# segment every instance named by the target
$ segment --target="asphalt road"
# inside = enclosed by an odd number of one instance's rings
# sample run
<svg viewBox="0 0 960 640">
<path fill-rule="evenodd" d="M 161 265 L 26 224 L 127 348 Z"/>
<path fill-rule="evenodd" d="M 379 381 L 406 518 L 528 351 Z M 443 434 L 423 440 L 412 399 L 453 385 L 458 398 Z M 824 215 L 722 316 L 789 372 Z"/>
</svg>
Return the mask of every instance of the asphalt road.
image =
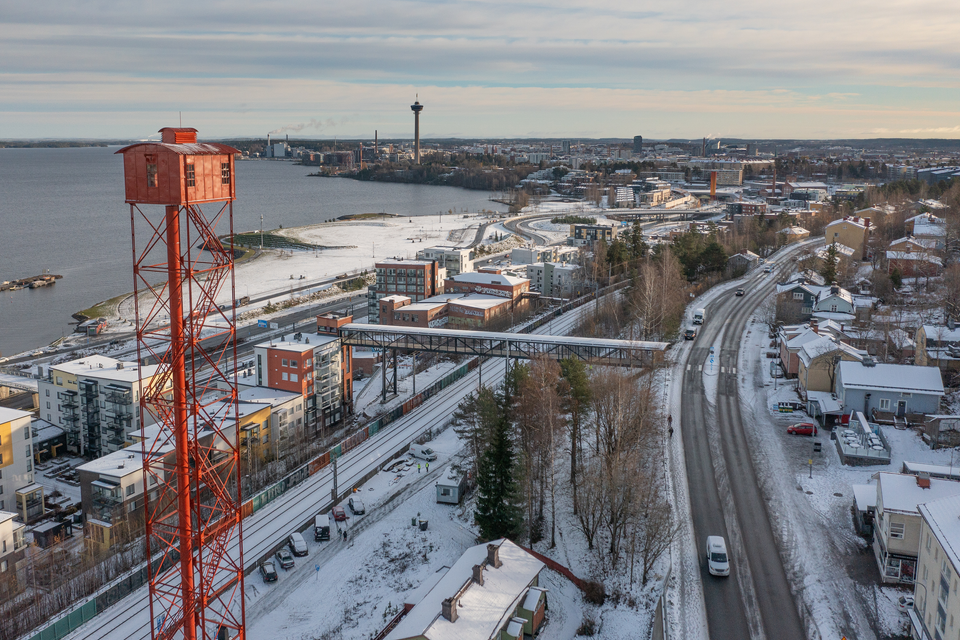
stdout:
<svg viewBox="0 0 960 640">
<path fill-rule="evenodd" d="M 766 507 L 766 498 L 761 491 L 751 457 L 751 446 L 742 425 L 737 384 L 739 347 L 746 324 L 753 311 L 774 291 L 774 275 L 757 273 L 746 281 L 747 296 L 735 297 L 732 290 L 707 306 L 706 320 L 684 367 L 682 432 L 696 545 L 701 562 L 703 589 L 710 638 L 738 640 L 765 638 L 772 640 L 801 640 L 807 636 L 785 573 Z M 708 535 L 723 535 L 727 541 L 732 570 L 728 579 L 710 576 L 703 561 L 705 540 Z M 702 370 L 710 371 L 710 348 L 723 334 L 711 368 L 717 376 L 716 408 L 709 407 Z M 790 259 L 785 256 L 776 261 L 782 264 Z"/>
</svg>

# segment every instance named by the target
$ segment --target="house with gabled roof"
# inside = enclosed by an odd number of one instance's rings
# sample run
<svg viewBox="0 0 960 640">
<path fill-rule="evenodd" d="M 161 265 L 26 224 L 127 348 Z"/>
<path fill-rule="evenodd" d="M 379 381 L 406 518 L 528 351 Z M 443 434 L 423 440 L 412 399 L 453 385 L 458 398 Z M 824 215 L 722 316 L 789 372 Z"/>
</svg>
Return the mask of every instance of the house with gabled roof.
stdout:
<svg viewBox="0 0 960 640">
<path fill-rule="evenodd" d="M 805 344 L 799 350 L 798 386 L 801 393 L 805 394 L 810 391 L 832 392 L 834 388 L 835 368 L 838 361 L 859 361 L 868 356 L 867 352 L 853 347 L 832 337 L 825 336 Z"/>
</svg>

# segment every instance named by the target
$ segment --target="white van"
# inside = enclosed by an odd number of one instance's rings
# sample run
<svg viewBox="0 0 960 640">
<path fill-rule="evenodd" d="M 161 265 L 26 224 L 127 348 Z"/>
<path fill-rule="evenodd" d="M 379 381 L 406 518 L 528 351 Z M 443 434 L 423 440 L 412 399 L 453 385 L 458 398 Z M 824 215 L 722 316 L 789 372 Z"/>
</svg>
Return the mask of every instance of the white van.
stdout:
<svg viewBox="0 0 960 640">
<path fill-rule="evenodd" d="M 708 536 L 706 540 L 706 556 L 708 572 L 712 575 L 717 576 L 729 576 L 730 570 L 729 560 L 724 538 L 721 536 Z"/>
<path fill-rule="evenodd" d="M 413 457 L 422 459 L 428 461 L 433 461 L 437 459 L 437 455 L 428 446 L 417 444 L 411 444 L 409 448 L 409 452 Z"/>
<path fill-rule="evenodd" d="M 693 324 L 701 325 L 704 323 L 705 315 L 705 309 L 701 308 L 695 310 L 693 318 Z"/>
</svg>

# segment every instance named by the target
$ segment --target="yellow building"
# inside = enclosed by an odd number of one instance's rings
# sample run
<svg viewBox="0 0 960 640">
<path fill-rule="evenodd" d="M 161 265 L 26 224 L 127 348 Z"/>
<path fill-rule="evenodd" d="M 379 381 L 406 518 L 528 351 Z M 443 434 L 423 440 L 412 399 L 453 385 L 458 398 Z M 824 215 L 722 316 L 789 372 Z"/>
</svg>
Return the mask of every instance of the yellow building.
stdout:
<svg viewBox="0 0 960 640">
<path fill-rule="evenodd" d="M 824 237 L 827 244 L 837 243 L 853 249 L 852 259 L 858 261 L 863 259 L 864 253 L 867 248 L 871 224 L 869 219 L 850 216 L 845 216 L 844 218 L 834 221 L 825 226 Z"/>
</svg>

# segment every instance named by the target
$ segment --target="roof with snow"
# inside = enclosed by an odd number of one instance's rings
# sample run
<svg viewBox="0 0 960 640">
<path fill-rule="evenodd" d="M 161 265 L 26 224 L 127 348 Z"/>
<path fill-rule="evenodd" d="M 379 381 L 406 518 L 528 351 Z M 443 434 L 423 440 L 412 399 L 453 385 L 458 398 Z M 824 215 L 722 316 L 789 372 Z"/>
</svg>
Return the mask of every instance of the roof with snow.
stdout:
<svg viewBox="0 0 960 640">
<path fill-rule="evenodd" d="M 807 367 L 815 359 L 826 354 L 839 350 L 854 357 L 861 358 L 867 355 L 865 351 L 858 350 L 845 343 L 836 341 L 831 337 L 823 336 L 816 340 L 807 343 L 802 346 L 798 353 L 800 359 Z"/>
<path fill-rule="evenodd" d="M 826 229 L 846 223 L 863 228 L 865 231 L 870 223 L 865 218 L 845 216 L 847 217 L 836 220 L 826 225 Z"/>
<path fill-rule="evenodd" d="M 811 233 L 809 231 L 801 227 L 797 226 L 792 226 L 780 230 L 780 233 L 791 235 L 808 235 Z"/>
<path fill-rule="evenodd" d="M 847 389 L 872 390 L 876 391 L 887 390 L 944 396 L 944 389 L 939 368 L 912 365 L 880 364 L 865 366 L 859 362 L 843 361 L 839 363 L 839 374 L 838 384 L 842 381 L 843 387 Z"/>
<path fill-rule="evenodd" d="M 877 490 L 875 485 L 869 484 L 864 485 L 852 485 L 856 506 L 861 511 L 865 511 L 876 507 L 877 499 Z"/>
<path fill-rule="evenodd" d="M 473 582 L 473 567 L 484 563 L 487 557 L 487 544 L 482 544 L 469 548 L 436 584 L 409 612 L 387 636 L 385 640 L 397 640 L 422 637 L 431 640 L 488 640 L 505 625 L 527 593 L 527 589 L 546 565 L 509 540 L 502 539 L 491 543 L 499 546 L 500 567 L 484 566 L 482 585 Z M 442 616 L 442 604 L 445 599 L 454 597 L 461 592 L 456 622 L 451 622 Z"/>
<path fill-rule="evenodd" d="M 457 283 L 472 284 L 485 284 L 507 286 L 514 286 L 529 281 L 525 279 L 501 274 L 479 272 L 466 272 L 450 277 L 447 279 Z"/>
<path fill-rule="evenodd" d="M 83 358 L 50 366 L 50 371 L 54 370 L 79 377 L 86 375 L 113 381 L 128 382 L 137 382 L 142 372 L 144 378 L 148 378 L 154 375 L 158 369 L 158 365 L 145 365 L 138 368 L 137 362 L 127 362 L 100 355 L 91 355 Z"/>
<path fill-rule="evenodd" d="M 927 502 L 919 506 L 918 510 L 955 568 L 960 567 L 960 496 L 953 495 L 939 499 Z"/>
<path fill-rule="evenodd" d="M 829 255 L 828 252 L 830 246 L 833 246 L 838 255 L 851 256 L 855 253 L 854 249 L 840 243 L 832 243 L 832 245 L 828 245 L 819 248 L 815 251 L 815 255 L 819 258 L 823 259 Z"/>
<path fill-rule="evenodd" d="M 932 213 L 926 212 L 927 213 L 922 213 L 907 219 L 905 223 L 940 225 L 945 225 L 945 220 L 934 215 Z"/>
<path fill-rule="evenodd" d="M 4 407 L 0 407 L 0 424 L 8 423 L 18 419 L 29 418 L 33 415 L 31 413 L 15 409 Z"/>
<path fill-rule="evenodd" d="M 885 472 L 880 472 L 877 478 L 878 504 L 882 501 L 884 512 L 895 512 L 910 515 L 919 515 L 918 505 L 927 503 L 951 496 L 960 497 L 960 482 L 935 478 L 930 478 L 930 488 L 923 488 L 918 485 L 919 477 L 914 475 Z"/>
<path fill-rule="evenodd" d="M 943 325 L 933 325 L 925 324 L 921 326 L 928 341 L 932 340 L 939 343 L 945 343 L 960 342 L 960 325 L 953 328 Z"/>
<path fill-rule="evenodd" d="M 886 260 L 909 261 L 917 261 L 942 266 L 942 261 L 939 257 L 919 252 L 893 251 L 886 251 Z"/>
<path fill-rule="evenodd" d="M 940 224 L 922 223 L 918 222 L 914 224 L 913 231 L 913 236 L 941 237 L 946 235 L 946 229 L 944 225 Z"/>
<path fill-rule="evenodd" d="M 911 243 L 923 248 L 932 249 L 937 248 L 937 240 L 929 238 L 919 238 L 912 236 L 906 236 L 890 242 L 889 247 L 895 249 L 898 244 L 907 244 Z"/>
</svg>

